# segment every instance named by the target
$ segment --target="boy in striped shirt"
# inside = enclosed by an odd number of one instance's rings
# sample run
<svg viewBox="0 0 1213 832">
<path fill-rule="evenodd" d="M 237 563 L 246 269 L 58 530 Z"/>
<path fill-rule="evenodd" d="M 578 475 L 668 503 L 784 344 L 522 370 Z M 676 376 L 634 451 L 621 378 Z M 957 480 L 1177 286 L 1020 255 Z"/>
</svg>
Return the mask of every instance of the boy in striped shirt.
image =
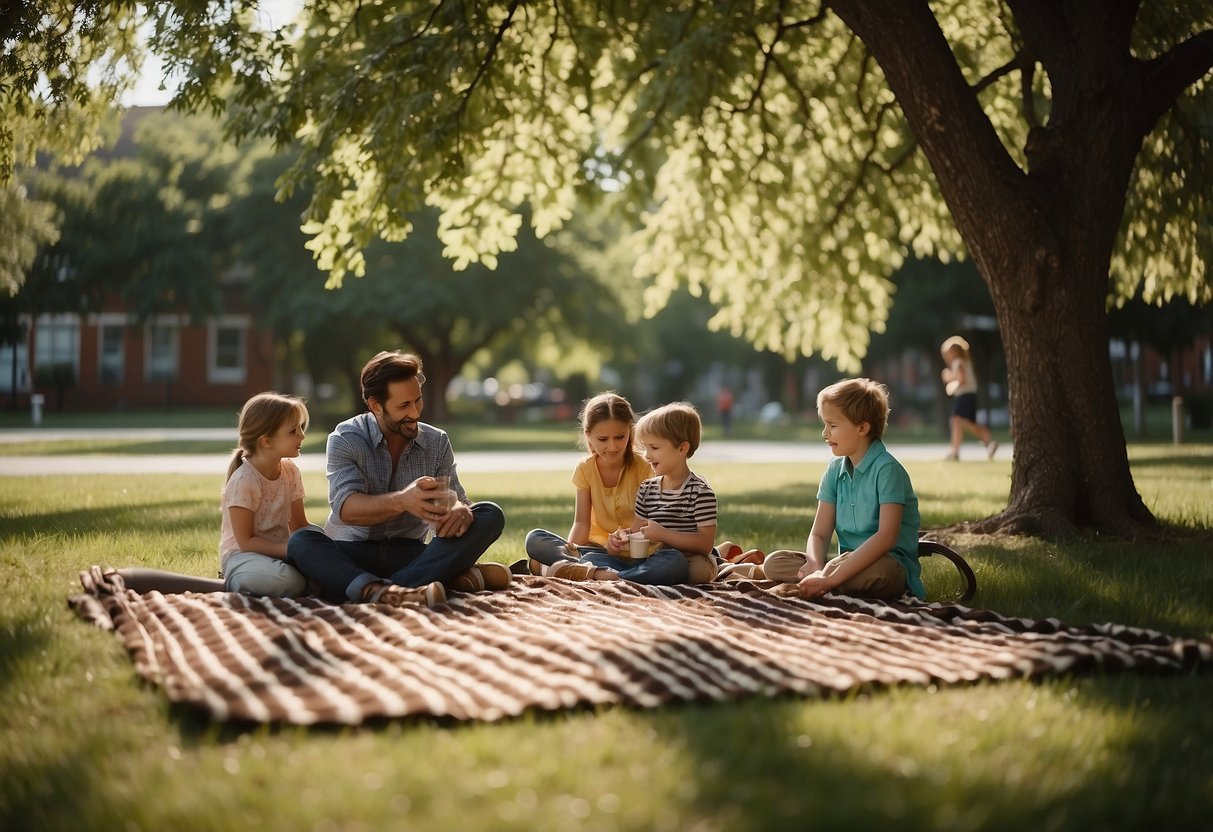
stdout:
<svg viewBox="0 0 1213 832">
<path fill-rule="evenodd" d="M 562 563 L 546 568 L 547 576 L 578 580 L 624 580 L 653 585 L 667 585 L 687 582 L 689 578 L 688 556 L 712 553 L 717 526 L 717 498 L 709 484 L 689 468 L 688 460 L 699 447 L 702 430 L 699 414 L 691 404 L 678 402 L 660 407 L 641 417 L 633 430 L 640 449 L 656 476 L 642 482 L 636 498 L 635 509 L 636 518 L 632 528 L 615 530 L 607 539 L 607 554 L 588 552 L 577 562 Z M 649 542 L 647 557 L 630 558 L 629 533 L 641 532 Z"/>
</svg>

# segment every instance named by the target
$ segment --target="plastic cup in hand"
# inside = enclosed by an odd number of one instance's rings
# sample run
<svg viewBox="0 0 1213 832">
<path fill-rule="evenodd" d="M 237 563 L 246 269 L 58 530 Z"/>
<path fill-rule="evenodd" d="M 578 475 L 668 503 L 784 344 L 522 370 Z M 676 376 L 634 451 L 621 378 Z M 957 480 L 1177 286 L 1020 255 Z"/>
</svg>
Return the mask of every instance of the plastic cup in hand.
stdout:
<svg viewBox="0 0 1213 832">
<path fill-rule="evenodd" d="M 437 508 L 449 510 L 455 506 L 457 499 L 456 493 L 450 489 L 450 476 L 438 476 L 433 478 L 435 482 L 435 486 L 430 492 L 429 502 Z M 436 530 L 436 522 L 426 521 L 432 532 Z"/>
<path fill-rule="evenodd" d="M 431 500 L 436 506 L 440 507 L 453 508 L 456 502 L 456 493 L 450 489 L 450 476 L 438 476 L 433 478 L 436 484 L 433 491 L 434 495 Z"/>
<path fill-rule="evenodd" d="M 634 559 L 642 559 L 648 557 L 648 548 L 649 542 L 642 531 L 628 534 L 630 557 Z"/>
</svg>

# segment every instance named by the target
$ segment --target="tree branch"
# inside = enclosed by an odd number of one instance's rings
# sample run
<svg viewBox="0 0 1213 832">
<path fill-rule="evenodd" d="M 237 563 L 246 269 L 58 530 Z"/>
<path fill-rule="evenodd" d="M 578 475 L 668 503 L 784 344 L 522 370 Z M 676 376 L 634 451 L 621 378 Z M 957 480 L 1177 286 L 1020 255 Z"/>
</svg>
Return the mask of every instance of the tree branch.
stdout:
<svg viewBox="0 0 1213 832">
<path fill-rule="evenodd" d="M 1175 46 L 1157 58 L 1145 63 L 1141 93 L 1141 113 L 1146 133 L 1152 128 L 1184 90 L 1208 74 L 1213 67 L 1213 30 L 1208 30 L 1197 34 Z"/>
<path fill-rule="evenodd" d="M 456 113 L 456 120 L 461 121 L 472 94 L 486 75 L 504 38 L 505 33 L 512 23 L 514 15 L 518 8 L 522 4 L 522 0 L 512 0 L 505 18 L 498 27 L 494 37 L 478 66 L 476 74 L 466 87 L 459 94 L 462 100 Z"/>
</svg>

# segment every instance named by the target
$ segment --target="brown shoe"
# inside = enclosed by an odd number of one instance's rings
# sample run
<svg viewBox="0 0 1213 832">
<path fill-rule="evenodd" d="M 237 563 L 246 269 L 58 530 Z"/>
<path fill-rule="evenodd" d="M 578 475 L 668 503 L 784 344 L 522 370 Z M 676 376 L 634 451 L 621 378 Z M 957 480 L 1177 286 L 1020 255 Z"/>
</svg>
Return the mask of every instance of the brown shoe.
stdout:
<svg viewBox="0 0 1213 832">
<path fill-rule="evenodd" d="M 387 583 L 381 584 L 378 589 L 371 592 L 367 600 L 372 603 L 379 603 L 395 607 L 422 606 L 431 608 L 446 601 L 446 592 L 442 583 L 435 581 L 421 587 L 410 587 Z"/>
<path fill-rule="evenodd" d="M 562 562 L 546 567 L 546 576 L 575 581 L 586 581 L 595 580 L 598 569 L 599 568 L 589 563 Z"/>
<path fill-rule="evenodd" d="M 467 592 L 474 592 L 486 590 L 501 590 L 509 587 L 512 579 L 512 574 L 509 568 L 502 564 L 493 562 L 477 564 L 457 577 L 452 584 L 452 590 Z"/>
</svg>

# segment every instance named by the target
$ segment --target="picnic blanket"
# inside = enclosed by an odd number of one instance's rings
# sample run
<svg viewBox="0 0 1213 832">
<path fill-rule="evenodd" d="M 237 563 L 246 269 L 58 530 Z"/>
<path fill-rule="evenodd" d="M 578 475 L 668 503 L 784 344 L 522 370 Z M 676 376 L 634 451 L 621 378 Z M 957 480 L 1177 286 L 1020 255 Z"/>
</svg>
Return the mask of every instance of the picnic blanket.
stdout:
<svg viewBox="0 0 1213 832">
<path fill-rule="evenodd" d="M 359 604 L 333 605 L 314 599 L 281 600 L 232 593 L 140 594 L 125 589 L 118 575 L 96 566 L 80 574 L 85 592 L 68 600 L 80 617 L 119 635 L 140 676 L 162 687 L 171 701 L 199 707 L 216 719 L 292 723 L 358 723 L 371 718 L 418 715 L 490 721 L 538 710 L 609 704 L 648 708 L 672 702 L 793 694 L 811 697 L 893 685 L 955 685 L 988 679 L 1031 678 L 1087 671 L 1181 671 L 1213 663 L 1213 642 L 1116 625 L 1069 627 L 1054 619 L 1029 620 L 956 605 L 880 603 L 838 596 L 809 601 L 796 597 L 792 586 L 747 581 L 656 587 L 620 582 L 575 582 L 521 575 L 503 592 L 453 593 L 448 602 L 431 609 Z"/>
</svg>

